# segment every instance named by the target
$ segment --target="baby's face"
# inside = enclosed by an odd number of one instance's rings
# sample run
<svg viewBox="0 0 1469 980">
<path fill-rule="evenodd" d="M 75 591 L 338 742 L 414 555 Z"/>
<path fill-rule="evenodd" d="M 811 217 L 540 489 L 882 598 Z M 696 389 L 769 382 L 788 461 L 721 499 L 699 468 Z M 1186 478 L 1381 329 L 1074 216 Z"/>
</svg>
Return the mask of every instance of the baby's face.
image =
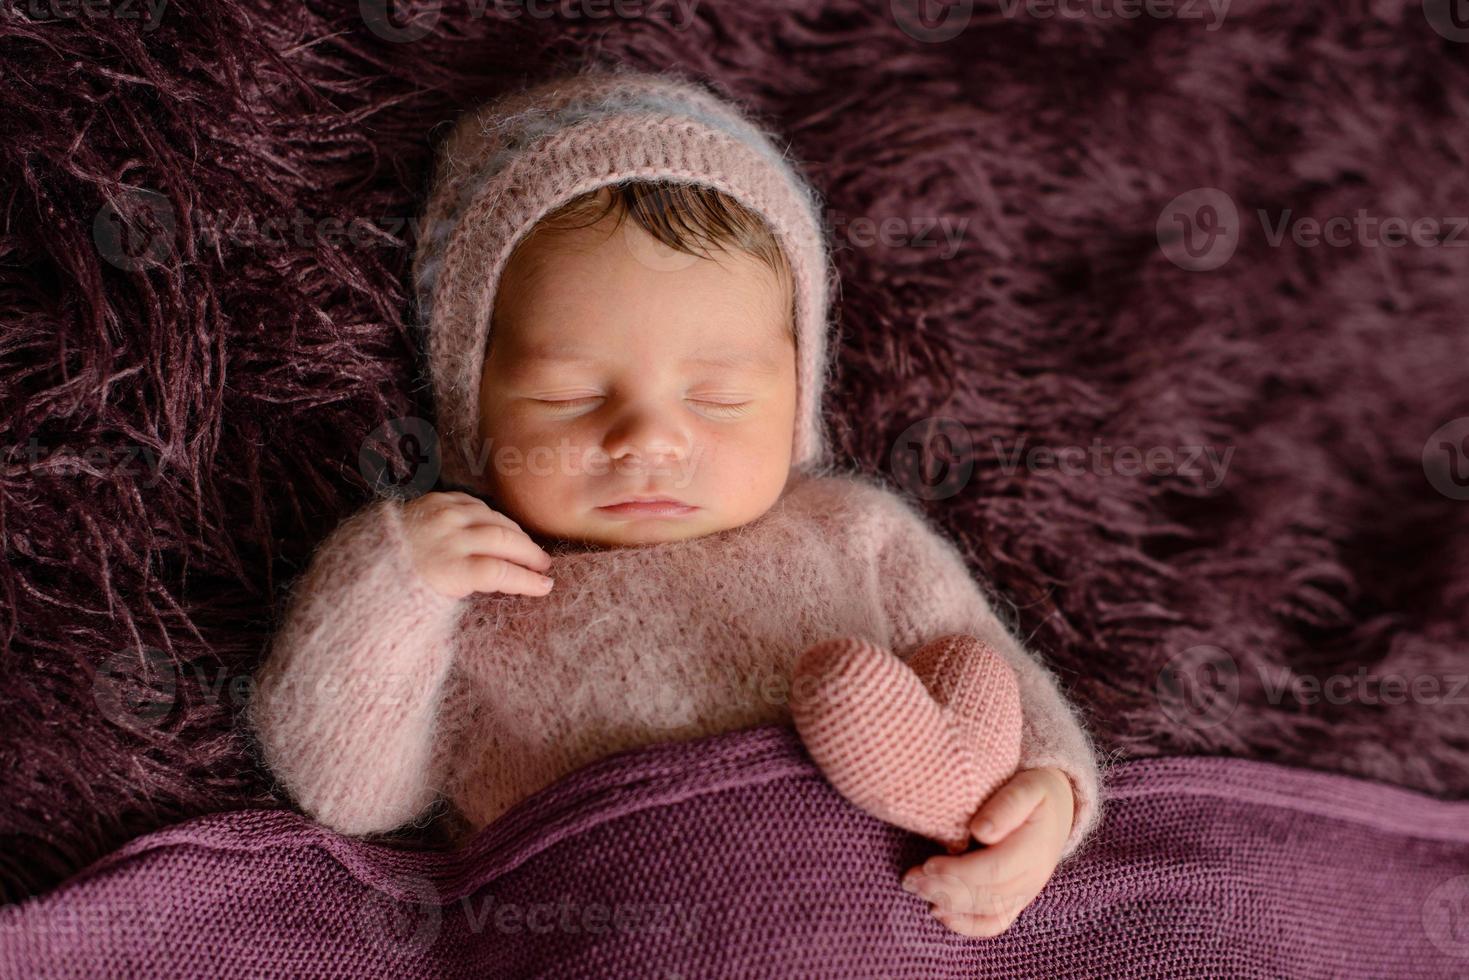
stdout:
<svg viewBox="0 0 1469 980">
<path fill-rule="evenodd" d="M 606 545 L 644 544 L 690 538 L 745 524 L 766 512 L 782 493 L 790 472 L 796 403 L 795 351 L 788 284 L 757 258 L 738 251 L 715 252 L 718 261 L 680 254 L 659 243 L 629 217 L 613 232 L 614 214 L 589 227 L 538 233 L 516 254 L 501 280 L 480 393 L 480 453 L 487 453 L 485 473 L 500 506 L 528 532 Z M 634 498 L 663 498 L 683 503 L 684 508 L 612 507 Z"/>
</svg>

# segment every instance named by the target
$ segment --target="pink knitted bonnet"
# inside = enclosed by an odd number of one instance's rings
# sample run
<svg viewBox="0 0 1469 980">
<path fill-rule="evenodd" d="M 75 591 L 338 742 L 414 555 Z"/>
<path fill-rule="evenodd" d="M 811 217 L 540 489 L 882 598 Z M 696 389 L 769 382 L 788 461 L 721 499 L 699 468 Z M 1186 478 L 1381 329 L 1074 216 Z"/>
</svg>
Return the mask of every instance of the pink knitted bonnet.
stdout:
<svg viewBox="0 0 1469 980">
<path fill-rule="evenodd" d="M 480 378 L 499 278 L 516 244 L 545 214 L 582 193 L 631 178 L 670 179 L 710 186 L 730 196 L 764 218 L 786 255 L 794 277 L 797 351 L 797 401 L 792 466 L 805 471 L 827 463 L 827 451 L 820 401 L 828 376 L 827 319 L 836 280 L 825 240 L 819 198 L 767 132 L 734 105 L 696 84 L 678 78 L 619 69 L 595 69 L 567 76 L 491 101 L 460 118 L 440 150 L 414 263 L 414 277 L 439 428 L 443 476 L 452 483 L 473 484 Z"/>
</svg>

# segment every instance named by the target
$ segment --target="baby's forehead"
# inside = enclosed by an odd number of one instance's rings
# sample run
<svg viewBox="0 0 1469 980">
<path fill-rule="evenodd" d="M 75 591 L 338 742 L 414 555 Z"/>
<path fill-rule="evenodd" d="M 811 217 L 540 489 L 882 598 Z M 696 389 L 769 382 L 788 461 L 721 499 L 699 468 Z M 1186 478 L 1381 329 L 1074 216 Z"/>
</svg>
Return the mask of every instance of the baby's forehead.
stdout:
<svg viewBox="0 0 1469 980">
<path fill-rule="evenodd" d="M 692 366 L 736 369 L 759 369 L 770 366 L 780 354 L 777 348 L 764 344 L 729 341 L 682 349 L 669 344 L 660 351 L 662 357 Z M 515 342 L 507 350 L 507 356 L 522 364 L 542 364 L 550 366 L 573 365 L 595 365 L 609 360 L 609 347 L 588 343 L 562 341 L 549 343 L 537 342 Z"/>
<path fill-rule="evenodd" d="M 594 269 L 571 281 L 566 289 L 555 289 L 549 281 L 539 289 L 522 290 L 511 303 L 497 300 L 485 350 L 502 348 L 504 358 L 519 361 L 591 361 L 632 342 L 663 351 L 696 353 L 711 359 L 737 361 L 777 352 L 789 356 L 796 339 L 794 294 L 787 288 L 783 303 L 775 304 L 748 289 L 670 289 L 670 294 L 647 309 L 641 305 L 657 287 L 657 280 L 632 287 L 599 289 Z M 504 277 L 500 285 L 500 294 L 516 287 Z"/>
</svg>

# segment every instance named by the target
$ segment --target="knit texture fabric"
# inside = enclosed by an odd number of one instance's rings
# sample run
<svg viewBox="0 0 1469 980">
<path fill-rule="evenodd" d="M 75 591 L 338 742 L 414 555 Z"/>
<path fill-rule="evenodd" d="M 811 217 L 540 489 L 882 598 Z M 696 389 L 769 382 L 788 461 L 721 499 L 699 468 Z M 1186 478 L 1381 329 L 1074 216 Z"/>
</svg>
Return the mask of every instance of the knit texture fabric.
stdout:
<svg viewBox="0 0 1469 980">
<path fill-rule="evenodd" d="M 1023 719 L 1018 683 L 1005 659 L 974 637 L 955 635 L 930 640 L 905 660 L 864 640 L 846 637 L 816 644 L 799 657 L 792 686 L 792 717 L 809 753 L 836 788 L 854 804 L 887 821 L 946 844 L 950 852 L 963 852 L 971 840 L 970 821 L 983 802 L 1015 773 L 1020 761 Z"/>
<path fill-rule="evenodd" d="M 40 899 L 0 908 L 0 975 L 19 977 L 245 977 L 644 978 L 1045 978 L 1419 978 L 1464 976 L 1469 955 L 1462 917 L 1469 881 L 1469 803 L 1453 803 L 1355 778 L 1236 758 L 1166 758 L 1130 762 L 1109 771 L 1107 814 L 1094 840 L 998 938 L 971 939 L 949 931 L 898 885 L 901 874 L 933 853 L 934 846 L 848 806 L 813 766 L 790 728 L 764 727 L 638 750 L 602 761 L 537 795 L 457 853 L 408 853 L 334 834 L 288 811 L 244 811 L 210 815 L 140 837 Z"/>
<path fill-rule="evenodd" d="M 954 546 L 905 500 L 865 476 L 794 474 L 773 508 L 746 525 L 688 540 L 619 549 L 547 541 L 557 586 L 544 598 L 481 592 L 457 601 L 433 592 L 411 564 L 398 500 L 380 500 L 346 522 L 323 544 L 301 582 L 259 675 L 248 713 L 266 763 L 306 813 L 344 834 L 363 834 L 399 828 L 441 793 L 475 829 L 485 827 L 517 802 L 577 769 L 618 750 L 764 724 L 788 722 L 792 670 L 802 650 L 833 638 L 859 638 L 906 658 L 925 643 L 953 633 L 975 637 L 1002 656 L 1016 675 L 1024 719 L 1019 765 L 1062 769 L 1073 782 L 1077 812 L 1063 858 L 1074 852 L 1098 820 L 1100 768 L 1089 736 L 1051 674 L 1000 622 Z"/>
<path fill-rule="evenodd" d="M 627 70 L 596 69 L 564 77 L 491 102 L 462 116 L 441 148 L 414 263 L 420 321 L 427 335 L 428 364 L 441 434 L 445 479 L 468 486 L 477 483 L 478 391 L 499 278 L 516 244 L 549 211 L 583 193 L 630 178 L 668 179 L 714 187 L 763 216 L 785 251 L 796 284 L 797 400 L 792 465 L 817 468 L 828 459 L 819 403 L 828 376 L 827 319 L 836 280 L 825 239 L 820 200 L 774 140 L 737 106 L 688 81 Z"/>
</svg>

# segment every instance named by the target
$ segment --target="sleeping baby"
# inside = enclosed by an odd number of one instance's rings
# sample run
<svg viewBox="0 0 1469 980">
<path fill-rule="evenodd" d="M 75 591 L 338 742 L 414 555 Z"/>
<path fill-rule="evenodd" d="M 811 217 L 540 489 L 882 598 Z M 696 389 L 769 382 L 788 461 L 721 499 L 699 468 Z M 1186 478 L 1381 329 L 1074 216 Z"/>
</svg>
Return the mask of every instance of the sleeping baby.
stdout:
<svg viewBox="0 0 1469 980">
<path fill-rule="evenodd" d="M 990 786 L 952 791 L 953 774 L 1003 748 L 986 734 L 1004 722 L 1003 689 L 952 705 L 960 746 L 935 742 L 936 702 L 896 711 L 881 687 L 867 709 L 825 714 L 848 723 L 846 749 L 881 744 L 891 751 L 860 760 L 812 750 L 835 784 L 856 801 L 855 774 L 867 774 L 868 809 L 885 817 L 932 803 L 949 816 L 928 835 L 950 845 L 902 880 L 955 932 L 986 937 L 1004 931 L 1098 823 L 1099 771 L 1091 741 L 1052 676 L 1001 624 L 954 546 L 876 478 L 836 471 L 828 456 L 820 405 L 828 374 L 828 310 L 835 283 L 816 195 L 765 131 L 723 98 L 681 79 L 622 70 L 587 71 L 491 102 L 461 119 L 442 146 L 414 268 L 438 423 L 444 492 L 378 500 L 351 517 L 324 542 L 295 586 L 248 711 L 264 760 L 305 813 L 341 834 L 385 833 L 420 819 L 437 799 L 449 801 L 472 833 L 566 774 L 617 751 L 802 718 L 798 676 L 861 685 L 947 664 L 955 682 L 998 663 L 1015 707 L 1013 755 Z"/>
</svg>

